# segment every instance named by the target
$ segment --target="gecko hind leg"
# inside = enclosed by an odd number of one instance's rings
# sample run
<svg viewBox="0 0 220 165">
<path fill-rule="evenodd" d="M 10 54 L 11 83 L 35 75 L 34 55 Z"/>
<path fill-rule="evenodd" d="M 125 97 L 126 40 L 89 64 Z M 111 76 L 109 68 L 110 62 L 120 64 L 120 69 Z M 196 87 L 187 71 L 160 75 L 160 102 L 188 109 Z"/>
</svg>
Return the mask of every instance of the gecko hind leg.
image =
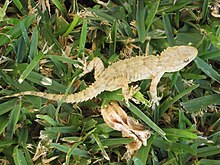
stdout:
<svg viewBox="0 0 220 165">
<path fill-rule="evenodd" d="M 83 76 L 88 73 L 92 71 L 93 69 L 94 71 L 94 77 L 96 81 L 99 76 L 104 70 L 105 69 L 103 63 L 100 58 L 96 57 L 93 60 L 88 63 L 87 64 L 86 59 L 85 59 L 79 61 L 83 64 L 83 68 L 82 66 L 83 71 L 81 75 L 82 76 Z"/>
</svg>

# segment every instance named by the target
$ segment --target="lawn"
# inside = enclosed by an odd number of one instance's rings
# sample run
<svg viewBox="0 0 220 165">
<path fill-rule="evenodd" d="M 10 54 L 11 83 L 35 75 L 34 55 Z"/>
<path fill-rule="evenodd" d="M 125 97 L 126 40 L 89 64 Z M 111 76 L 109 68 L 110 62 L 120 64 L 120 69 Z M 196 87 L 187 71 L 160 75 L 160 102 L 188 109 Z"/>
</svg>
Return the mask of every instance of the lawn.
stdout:
<svg viewBox="0 0 220 165">
<path fill-rule="evenodd" d="M 137 85 L 141 88 L 133 97 L 138 101 L 129 100 L 127 104 L 120 90 L 103 92 L 96 97 L 89 100 L 77 103 L 67 103 L 63 100 L 57 101 L 34 96 L 21 96 L 0 99 L 0 164 L 32 165 L 59 164 L 99 164 L 120 165 L 125 164 L 146 165 L 192 165 L 220 165 L 220 159 L 220 63 L 220 2 L 216 0 L 105 0 L 49 0 L 6 0 L 0 2 L 0 97 L 6 96 L 25 91 L 34 91 L 57 94 L 64 94 L 64 98 L 70 94 L 80 92 L 95 82 L 94 71 L 83 75 L 84 65 L 96 58 L 100 58 L 106 68 L 115 62 L 137 56 L 160 55 L 166 48 L 181 45 L 190 45 L 198 49 L 198 55 L 192 62 L 182 69 L 176 72 L 165 73 L 157 86 L 157 93 L 160 98 L 159 105 L 150 106 L 151 96 L 149 92 L 151 80 L 149 79 L 133 82 L 128 86 Z M 106 105 L 117 105 L 103 111 L 110 113 L 116 109 L 122 111 L 140 125 L 144 127 L 143 131 L 150 131 L 151 135 L 147 139 L 147 144 L 140 147 L 130 158 L 124 159 L 123 155 L 127 152 L 127 146 L 135 141 L 131 136 L 125 137 L 122 132 L 111 128 L 100 113 Z M 170 59 L 164 66 L 170 66 L 175 59 Z"/>
</svg>

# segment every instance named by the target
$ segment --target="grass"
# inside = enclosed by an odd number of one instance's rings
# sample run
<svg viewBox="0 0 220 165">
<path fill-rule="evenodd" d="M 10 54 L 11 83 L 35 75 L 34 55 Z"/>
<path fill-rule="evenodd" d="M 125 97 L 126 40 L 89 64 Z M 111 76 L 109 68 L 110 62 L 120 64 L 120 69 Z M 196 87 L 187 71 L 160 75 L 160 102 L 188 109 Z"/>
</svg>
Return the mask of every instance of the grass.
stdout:
<svg viewBox="0 0 220 165">
<path fill-rule="evenodd" d="M 148 108 L 150 80 L 139 81 L 140 91 L 136 96 L 143 104 L 137 104 L 130 102 L 130 108 L 125 105 L 120 91 L 104 92 L 94 99 L 76 105 L 56 102 L 32 96 L 0 100 L 0 164 L 72 164 L 133 164 L 137 165 L 146 164 L 207 164 L 214 165 L 220 164 L 220 119 L 219 107 L 220 103 L 219 86 L 220 78 L 219 71 L 220 49 L 220 20 L 211 15 L 211 6 L 215 5 L 213 1 L 205 0 L 187 0 L 177 1 L 165 0 L 147 1 L 141 0 L 99 1 L 71 1 L 57 0 L 33 1 L 15 0 L 0 2 L 0 96 L 8 95 L 26 90 L 68 94 L 83 90 L 94 81 L 92 72 L 83 77 L 79 76 L 82 70 L 75 65 L 80 65 L 79 59 L 87 57 L 89 61 L 96 57 L 100 57 L 106 67 L 117 60 L 139 55 L 159 53 L 169 46 L 191 44 L 199 50 L 199 55 L 192 63 L 177 73 L 166 73 L 161 80 L 158 87 L 159 94 L 162 98 L 159 106 L 154 109 Z M 116 100 L 126 112 L 147 126 L 153 133 L 146 146 L 142 146 L 136 155 L 130 161 L 120 160 L 126 150 L 123 146 L 133 140 L 128 138 L 122 138 L 121 133 L 113 130 L 105 124 L 100 113 L 102 102 L 108 100 Z"/>
</svg>

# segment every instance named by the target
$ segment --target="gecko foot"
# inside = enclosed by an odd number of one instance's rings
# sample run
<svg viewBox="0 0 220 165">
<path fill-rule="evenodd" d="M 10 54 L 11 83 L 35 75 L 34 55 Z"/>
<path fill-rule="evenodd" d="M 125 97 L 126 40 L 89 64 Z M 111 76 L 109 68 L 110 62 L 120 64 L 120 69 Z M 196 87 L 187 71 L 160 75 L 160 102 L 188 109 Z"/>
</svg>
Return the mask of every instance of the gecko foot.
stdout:
<svg viewBox="0 0 220 165">
<path fill-rule="evenodd" d="M 87 59 L 88 61 L 88 57 L 83 56 L 83 58 L 82 59 L 78 58 L 77 60 L 80 64 L 81 62 L 81 65 L 77 64 L 74 64 L 74 67 L 78 68 L 83 70 L 83 71 L 80 75 L 80 77 L 84 76 L 87 72 L 88 74 L 87 68 L 88 64 Z"/>
<path fill-rule="evenodd" d="M 132 85 L 128 91 L 127 89 L 125 93 L 123 90 L 123 94 L 125 99 L 125 103 L 129 106 L 129 102 L 128 104 L 129 99 L 130 99 L 136 103 L 138 104 L 140 102 L 138 100 L 132 97 L 134 94 L 140 90 L 140 87 L 137 85 L 133 86 Z"/>
<path fill-rule="evenodd" d="M 159 100 L 162 98 L 155 97 L 157 98 L 153 98 L 150 103 L 151 103 L 151 107 L 154 109 L 156 105 L 159 106 Z"/>
</svg>

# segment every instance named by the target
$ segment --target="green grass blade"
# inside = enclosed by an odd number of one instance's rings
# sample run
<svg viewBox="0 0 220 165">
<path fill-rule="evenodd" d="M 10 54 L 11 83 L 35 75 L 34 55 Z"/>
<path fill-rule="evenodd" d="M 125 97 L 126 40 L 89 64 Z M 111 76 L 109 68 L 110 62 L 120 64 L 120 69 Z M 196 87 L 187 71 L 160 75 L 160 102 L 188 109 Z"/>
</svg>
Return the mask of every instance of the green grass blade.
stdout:
<svg viewBox="0 0 220 165">
<path fill-rule="evenodd" d="M 175 46 L 176 44 L 174 38 L 174 36 L 170 20 L 169 16 L 167 14 L 163 14 L 162 19 L 163 17 L 163 24 L 164 28 L 167 38 L 167 40 L 170 46 Z"/>
<path fill-rule="evenodd" d="M 191 3 L 191 0 L 183 0 L 179 1 L 176 1 L 175 5 L 174 6 L 171 2 L 170 5 L 167 5 L 160 8 L 159 12 L 166 12 L 167 13 L 175 11 L 185 7 L 187 5 Z"/>
<path fill-rule="evenodd" d="M 219 146 L 207 146 L 209 147 L 198 148 L 197 151 L 198 157 L 205 157 L 214 155 L 219 154 L 220 154 L 220 151 Z"/>
<path fill-rule="evenodd" d="M 137 155 L 134 157 L 138 157 L 141 161 L 143 164 L 147 164 L 147 160 L 148 156 L 146 155 L 149 155 L 150 150 L 152 146 L 153 142 L 155 138 L 155 136 L 153 135 L 148 139 L 147 144 L 147 146 L 142 146 L 138 151 Z"/>
<path fill-rule="evenodd" d="M 14 89 L 17 90 L 21 91 L 30 90 L 34 90 L 35 88 L 26 82 L 23 82 L 23 84 L 20 84 L 4 72 L 0 69 L 0 75 L 3 80 Z"/>
<path fill-rule="evenodd" d="M 146 35 L 145 22 L 145 17 L 146 9 L 144 4 L 144 0 L 140 0 L 138 1 L 137 2 L 136 20 L 137 26 L 138 36 L 141 43 L 142 41 L 142 44 L 145 40 Z"/>
<path fill-rule="evenodd" d="M 213 51 L 207 52 L 203 54 L 201 54 L 200 58 L 204 60 L 213 59 L 220 57 L 220 50 L 215 50 Z"/>
<path fill-rule="evenodd" d="M 66 86 L 62 84 L 61 84 L 54 80 L 46 77 L 38 73 L 32 71 L 28 76 L 26 79 L 37 84 L 45 87 L 50 90 L 63 93 L 66 91 Z"/>
<path fill-rule="evenodd" d="M 148 32 L 150 27 L 153 22 L 153 20 L 157 12 L 160 2 L 160 0 L 157 0 L 152 6 L 148 13 L 148 15 L 145 22 L 146 26 L 146 34 Z"/>
<path fill-rule="evenodd" d="M 134 165 L 144 165 L 141 160 L 137 157 L 134 157 L 133 159 Z"/>
<path fill-rule="evenodd" d="M 0 129 L 0 134 L 2 134 L 6 127 L 8 123 L 8 119 L 7 116 L 2 116 L 4 115 L 0 116 L 0 122 L 1 120 Z M 1 108 L 1 104 L 0 106 Z M 0 146 L 0 148 L 1 148 L 1 147 Z"/>
<path fill-rule="evenodd" d="M 200 58 L 198 57 L 196 57 L 195 60 L 194 60 L 198 68 L 202 70 L 206 75 L 219 82 L 220 84 L 220 74 L 217 73 L 213 68 Z"/>
<path fill-rule="evenodd" d="M 8 123 L 6 135 L 7 139 L 12 139 L 14 132 L 16 129 L 16 125 L 19 119 L 20 115 L 21 106 L 21 102 L 17 103 L 19 104 L 16 104 L 10 114 L 9 121 Z"/>
<path fill-rule="evenodd" d="M 21 0 L 12 0 L 12 1 L 15 5 L 20 11 L 23 15 L 26 15 L 28 13 L 24 8 L 21 2 L 19 1 Z"/>
<path fill-rule="evenodd" d="M 220 160 L 204 159 L 200 159 L 202 160 L 199 160 L 198 165 L 219 165 L 220 164 Z"/>
<path fill-rule="evenodd" d="M 80 36 L 79 49 L 78 53 L 78 57 L 82 58 L 82 53 L 84 49 L 86 41 L 87 33 L 87 19 L 84 19 L 83 21 L 82 30 Z"/>
<path fill-rule="evenodd" d="M 37 46 L 38 48 L 38 31 L 37 27 L 34 27 L 33 34 L 32 35 L 32 39 L 30 47 L 29 56 L 30 60 L 32 60 L 38 53 Z"/>
<path fill-rule="evenodd" d="M 7 8 L 11 1 L 7 0 L 6 0 L 2 8 L 0 6 L 0 22 L 3 21 L 4 16 L 5 18 Z"/>
<path fill-rule="evenodd" d="M 18 24 L 11 29 L 4 35 L 3 34 L 0 38 L 0 46 L 5 45 L 3 44 L 9 43 L 11 39 L 19 38 L 18 37 L 22 35 L 20 24 Z M 35 16 L 33 15 L 29 15 L 31 16 L 27 16 L 22 20 L 24 23 L 26 28 L 30 27 L 30 25 L 32 25 L 35 19 Z"/>
<path fill-rule="evenodd" d="M 59 124 L 57 122 L 53 120 L 50 116 L 46 115 L 36 115 L 36 117 L 43 120 L 48 124 L 51 126 L 56 126 Z"/>
<path fill-rule="evenodd" d="M 176 77 L 175 88 L 177 89 L 178 93 L 180 93 L 184 91 L 185 90 L 184 83 L 182 79 L 180 74 L 175 75 L 178 77 Z M 181 100 L 186 101 L 188 100 L 188 98 L 186 95 L 182 97 Z"/>
<path fill-rule="evenodd" d="M 198 136 L 194 133 L 193 133 L 188 130 L 184 130 L 173 128 L 164 128 L 165 133 L 166 131 L 167 136 L 174 136 L 176 138 L 192 139 L 198 139 Z"/>
<path fill-rule="evenodd" d="M 162 105 L 160 109 L 160 116 L 159 114 L 160 118 L 166 110 L 174 103 L 184 96 L 189 93 L 193 90 L 197 88 L 198 88 L 199 85 L 197 83 L 196 85 L 192 85 L 192 86 L 188 88 L 184 91 L 172 98 L 173 99 L 168 102 Z"/>
<path fill-rule="evenodd" d="M 43 52 L 39 52 L 38 54 L 31 62 L 23 72 L 20 77 L 18 81 L 20 84 L 25 80 L 25 79 L 31 72 L 34 68 L 39 62 L 44 55 Z"/>
<path fill-rule="evenodd" d="M 66 32 L 62 35 L 64 36 L 68 36 L 69 34 L 70 33 L 71 33 L 73 29 L 74 29 L 77 24 L 79 20 L 80 16 L 76 14 L 74 17 L 74 18 Z"/>
<path fill-rule="evenodd" d="M 69 58 L 61 56 L 55 55 L 45 55 L 45 58 L 50 58 L 52 60 L 58 61 L 62 61 L 64 63 L 72 64 L 72 65 L 76 64 L 80 64 L 80 62 L 76 60 L 73 60 Z"/>
<path fill-rule="evenodd" d="M 68 146 L 63 145 L 55 143 L 50 143 L 50 146 L 56 149 L 65 153 L 67 153 L 70 149 L 70 147 Z M 89 157 L 89 155 L 87 151 L 79 149 L 80 148 L 75 148 L 72 153 L 72 155 L 76 156 L 85 157 Z"/>
<path fill-rule="evenodd" d="M 71 90 L 72 86 L 75 81 L 75 78 L 73 78 L 71 82 L 68 86 L 68 88 L 67 88 L 65 93 L 62 99 L 61 99 L 59 104 L 56 110 L 55 115 L 56 121 L 59 122 L 58 116 L 59 112 L 59 111 L 64 100 L 67 96 L 68 95 L 70 90 Z"/>
<path fill-rule="evenodd" d="M 109 138 L 107 139 L 101 139 L 100 141 L 103 145 L 104 146 L 120 145 L 131 143 L 133 140 L 132 138 Z"/>
<path fill-rule="evenodd" d="M 18 40 L 18 45 L 16 55 L 16 62 L 18 63 L 22 63 L 26 56 L 25 50 L 26 46 L 25 48 L 25 42 L 23 37 L 20 37 Z"/>
<path fill-rule="evenodd" d="M 216 94 L 212 94 L 214 95 L 211 95 L 200 97 L 190 100 L 186 102 L 183 102 L 181 103 L 184 108 L 185 109 L 190 112 L 195 112 L 208 106 L 209 105 L 215 104 L 220 105 L 220 95 Z"/>
<path fill-rule="evenodd" d="M 92 134 L 92 136 L 95 140 L 100 149 L 103 156 L 106 160 L 110 160 L 110 159 L 107 153 L 104 148 L 104 147 L 101 142 L 99 138 L 96 134 Z"/>
<path fill-rule="evenodd" d="M 202 27 L 206 32 L 208 38 L 214 47 L 218 48 L 219 50 L 220 48 L 219 42 L 220 42 L 219 34 L 216 34 L 215 29 L 214 31 L 214 27 L 213 27 L 206 25 Z"/>
<path fill-rule="evenodd" d="M 201 13 L 201 19 L 202 17 L 204 22 L 205 21 L 208 13 L 209 5 L 209 0 L 203 0 L 203 3 Z"/>
<path fill-rule="evenodd" d="M 27 163 L 23 153 L 20 148 L 19 150 L 17 145 L 14 149 L 13 153 L 13 157 L 15 165 L 27 165 Z"/>
<path fill-rule="evenodd" d="M 8 101 L 0 104 L 0 108 L 1 106 L 0 111 L 0 115 L 4 114 L 8 112 L 13 108 L 15 104 L 17 99 L 12 99 Z"/>
<path fill-rule="evenodd" d="M 73 153 L 73 151 L 83 142 L 77 142 L 75 143 L 74 143 L 72 147 L 71 147 L 67 153 L 66 157 L 66 161 L 65 165 L 69 165 L 70 164 L 70 160 L 71 156 Z"/>
<path fill-rule="evenodd" d="M 61 4 L 59 0 L 52 0 L 52 1 L 57 8 L 63 13 L 61 14 L 66 14 L 67 12 L 65 7 L 63 7 L 65 6 Z"/>
<path fill-rule="evenodd" d="M 0 147 L 1 149 L 7 147 L 8 147 L 16 143 L 14 140 L 6 140 L 2 141 L 1 139 L 0 143 Z"/>
<path fill-rule="evenodd" d="M 116 47 L 116 43 L 117 31 L 117 24 L 115 20 L 114 22 L 111 29 L 111 39 L 109 47 L 109 55 L 111 55 L 115 54 Z"/>
<path fill-rule="evenodd" d="M 144 121 L 147 125 L 161 136 L 164 138 L 167 138 L 165 137 L 166 133 L 160 128 L 148 117 L 137 107 L 133 104 L 129 102 L 129 105 L 131 106 L 124 105 L 131 111 L 133 111 L 131 112 L 138 116 L 138 118 L 139 118 Z"/>
<path fill-rule="evenodd" d="M 22 36 L 25 42 L 25 45 L 28 46 L 29 46 L 30 43 L 28 35 L 27 30 L 25 26 L 24 21 L 21 21 L 20 23 L 21 33 L 22 31 Z"/>
</svg>

